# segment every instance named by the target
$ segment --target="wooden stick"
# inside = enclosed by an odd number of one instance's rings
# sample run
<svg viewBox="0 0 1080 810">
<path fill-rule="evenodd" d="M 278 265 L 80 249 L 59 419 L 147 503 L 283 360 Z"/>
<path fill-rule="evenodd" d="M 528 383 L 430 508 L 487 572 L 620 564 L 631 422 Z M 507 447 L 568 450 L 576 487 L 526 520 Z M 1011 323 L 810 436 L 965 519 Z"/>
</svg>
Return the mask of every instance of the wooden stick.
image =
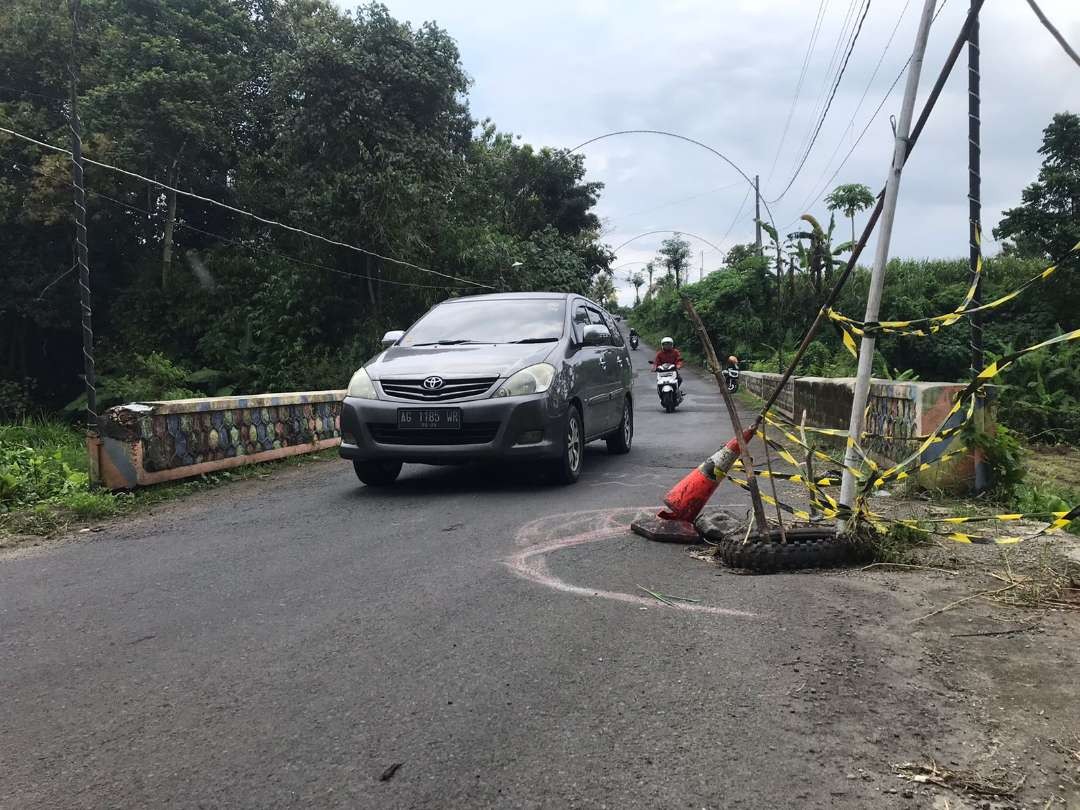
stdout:
<svg viewBox="0 0 1080 810">
<path fill-rule="evenodd" d="M 951 609 L 964 603 L 980 597 L 995 595 L 1010 590 L 1021 583 L 1014 583 L 1006 587 L 998 590 L 980 592 L 956 601 L 930 613 L 912 620 L 911 623 L 915 623 L 939 614 Z"/>
<path fill-rule="evenodd" d="M 734 402 L 723 378 L 721 367 L 710 338 L 704 325 L 688 297 L 682 295 L 681 300 L 703 346 L 711 370 L 718 385 L 734 429 L 741 457 L 747 477 L 747 483 L 751 498 L 755 521 L 759 536 L 763 542 L 768 540 L 768 529 L 763 505 L 753 467 L 753 463 L 743 433 L 743 429 Z"/>
</svg>

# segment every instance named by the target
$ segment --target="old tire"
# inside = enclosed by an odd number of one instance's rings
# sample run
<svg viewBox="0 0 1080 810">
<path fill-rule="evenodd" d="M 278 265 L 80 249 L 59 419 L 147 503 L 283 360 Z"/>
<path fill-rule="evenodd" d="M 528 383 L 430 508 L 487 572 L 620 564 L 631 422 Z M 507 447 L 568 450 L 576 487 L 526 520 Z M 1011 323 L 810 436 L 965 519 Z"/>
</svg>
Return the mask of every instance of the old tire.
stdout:
<svg viewBox="0 0 1080 810">
<path fill-rule="evenodd" d="M 624 454 L 629 453 L 632 445 L 634 425 L 632 400 L 628 396 L 624 401 L 623 415 L 618 429 L 613 433 L 607 436 L 606 440 L 608 452 L 612 454 Z"/>
<path fill-rule="evenodd" d="M 571 405 L 568 409 L 566 419 L 564 423 L 564 445 L 561 457 L 551 465 L 552 476 L 557 483 L 567 485 L 575 483 L 579 480 L 584 458 L 584 432 L 581 414 L 576 405 Z"/>
<path fill-rule="evenodd" d="M 366 485 L 374 487 L 388 486 L 394 483 L 399 475 L 403 466 L 401 462 L 371 461 L 353 460 L 354 470 L 359 480 Z"/>
<path fill-rule="evenodd" d="M 753 533 L 744 544 L 741 532 L 733 531 L 730 518 L 710 515 L 701 517 L 697 524 L 698 531 L 717 547 L 717 555 L 722 562 L 731 567 L 763 572 L 800 569 L 833 567 L 853 561 L 857 556 L 851 543 L 845 538 L 836 536 L 834 527 L 793 527 L 786 530 L 787 544 L 781 543 L 779 530 L 772 530 L 764 541 Z"/>
</svg>

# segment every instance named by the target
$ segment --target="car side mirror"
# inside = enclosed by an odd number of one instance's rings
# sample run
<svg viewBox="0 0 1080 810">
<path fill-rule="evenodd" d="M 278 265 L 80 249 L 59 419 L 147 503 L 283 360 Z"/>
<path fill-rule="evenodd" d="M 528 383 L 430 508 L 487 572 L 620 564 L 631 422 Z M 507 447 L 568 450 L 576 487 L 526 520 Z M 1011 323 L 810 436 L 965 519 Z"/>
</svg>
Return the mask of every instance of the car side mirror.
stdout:
<svg viewBox="0 0 1080 810">
<path fill-rule="evenodd" d="M 593 346 L 604 345 L 610 343 L 611 337 L 610 331 L 604 326 L 596 324 L 591 324 L 584 327 L 583 334 L 583 344 L 587 346 Z"/>
<path fill-rule="evenodd" d="M 388 348 L 396 343 L 404 336 L 405 332 L 402 330 L 392 330 L 385 333 L 381 340 L 381 343 L 384 348 Z"/>
</svg>

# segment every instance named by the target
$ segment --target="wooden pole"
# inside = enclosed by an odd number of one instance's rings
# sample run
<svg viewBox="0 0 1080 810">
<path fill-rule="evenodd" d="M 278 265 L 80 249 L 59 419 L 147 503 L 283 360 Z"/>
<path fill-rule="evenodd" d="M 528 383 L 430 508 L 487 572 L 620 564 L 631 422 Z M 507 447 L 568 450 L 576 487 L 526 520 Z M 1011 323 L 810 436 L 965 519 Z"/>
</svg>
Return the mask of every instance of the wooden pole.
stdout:
<svg viewBox="0 0 1080 810">
<path fill-rule="evenodd" d="M 701 341 L 710 369 L 714 375 L 736 434 L 740 455 L 747 478 L 748 488 L 751 497 L 754 517 L 759 536 L 763 541 L 768 539 L 768 527 L 751 456 L 743 434 L 743 429 L 734 401 L 723 377 L 722 369 L 707 331 L 689 298 L 681 295 L 682 303 Z"/>
</svg>

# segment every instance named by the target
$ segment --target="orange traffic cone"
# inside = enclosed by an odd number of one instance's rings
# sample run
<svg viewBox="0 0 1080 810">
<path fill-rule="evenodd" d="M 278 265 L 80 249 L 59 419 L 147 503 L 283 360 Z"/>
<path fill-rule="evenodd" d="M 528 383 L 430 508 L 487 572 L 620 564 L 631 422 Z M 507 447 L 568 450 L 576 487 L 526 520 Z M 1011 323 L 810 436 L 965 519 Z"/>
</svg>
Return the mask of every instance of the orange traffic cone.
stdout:
<svg viewBox="0 0 1080 810">
<path fill-rule="evenodd" d="M 693 470 L 671 489 L 664 500 L 665 509 L 661 510 L 656 516 L 633 522 L 631 527 L 634 532 L 649 539 L 673 542 L 696 542 L 699 537 L 693 523 L 736 460 L 739 456 L 738 437 L 733 437 L 726 445 Z M 744 431 L 744 441 L 749 442 L 754 432 L 752 427 Z"/>
</svg>

